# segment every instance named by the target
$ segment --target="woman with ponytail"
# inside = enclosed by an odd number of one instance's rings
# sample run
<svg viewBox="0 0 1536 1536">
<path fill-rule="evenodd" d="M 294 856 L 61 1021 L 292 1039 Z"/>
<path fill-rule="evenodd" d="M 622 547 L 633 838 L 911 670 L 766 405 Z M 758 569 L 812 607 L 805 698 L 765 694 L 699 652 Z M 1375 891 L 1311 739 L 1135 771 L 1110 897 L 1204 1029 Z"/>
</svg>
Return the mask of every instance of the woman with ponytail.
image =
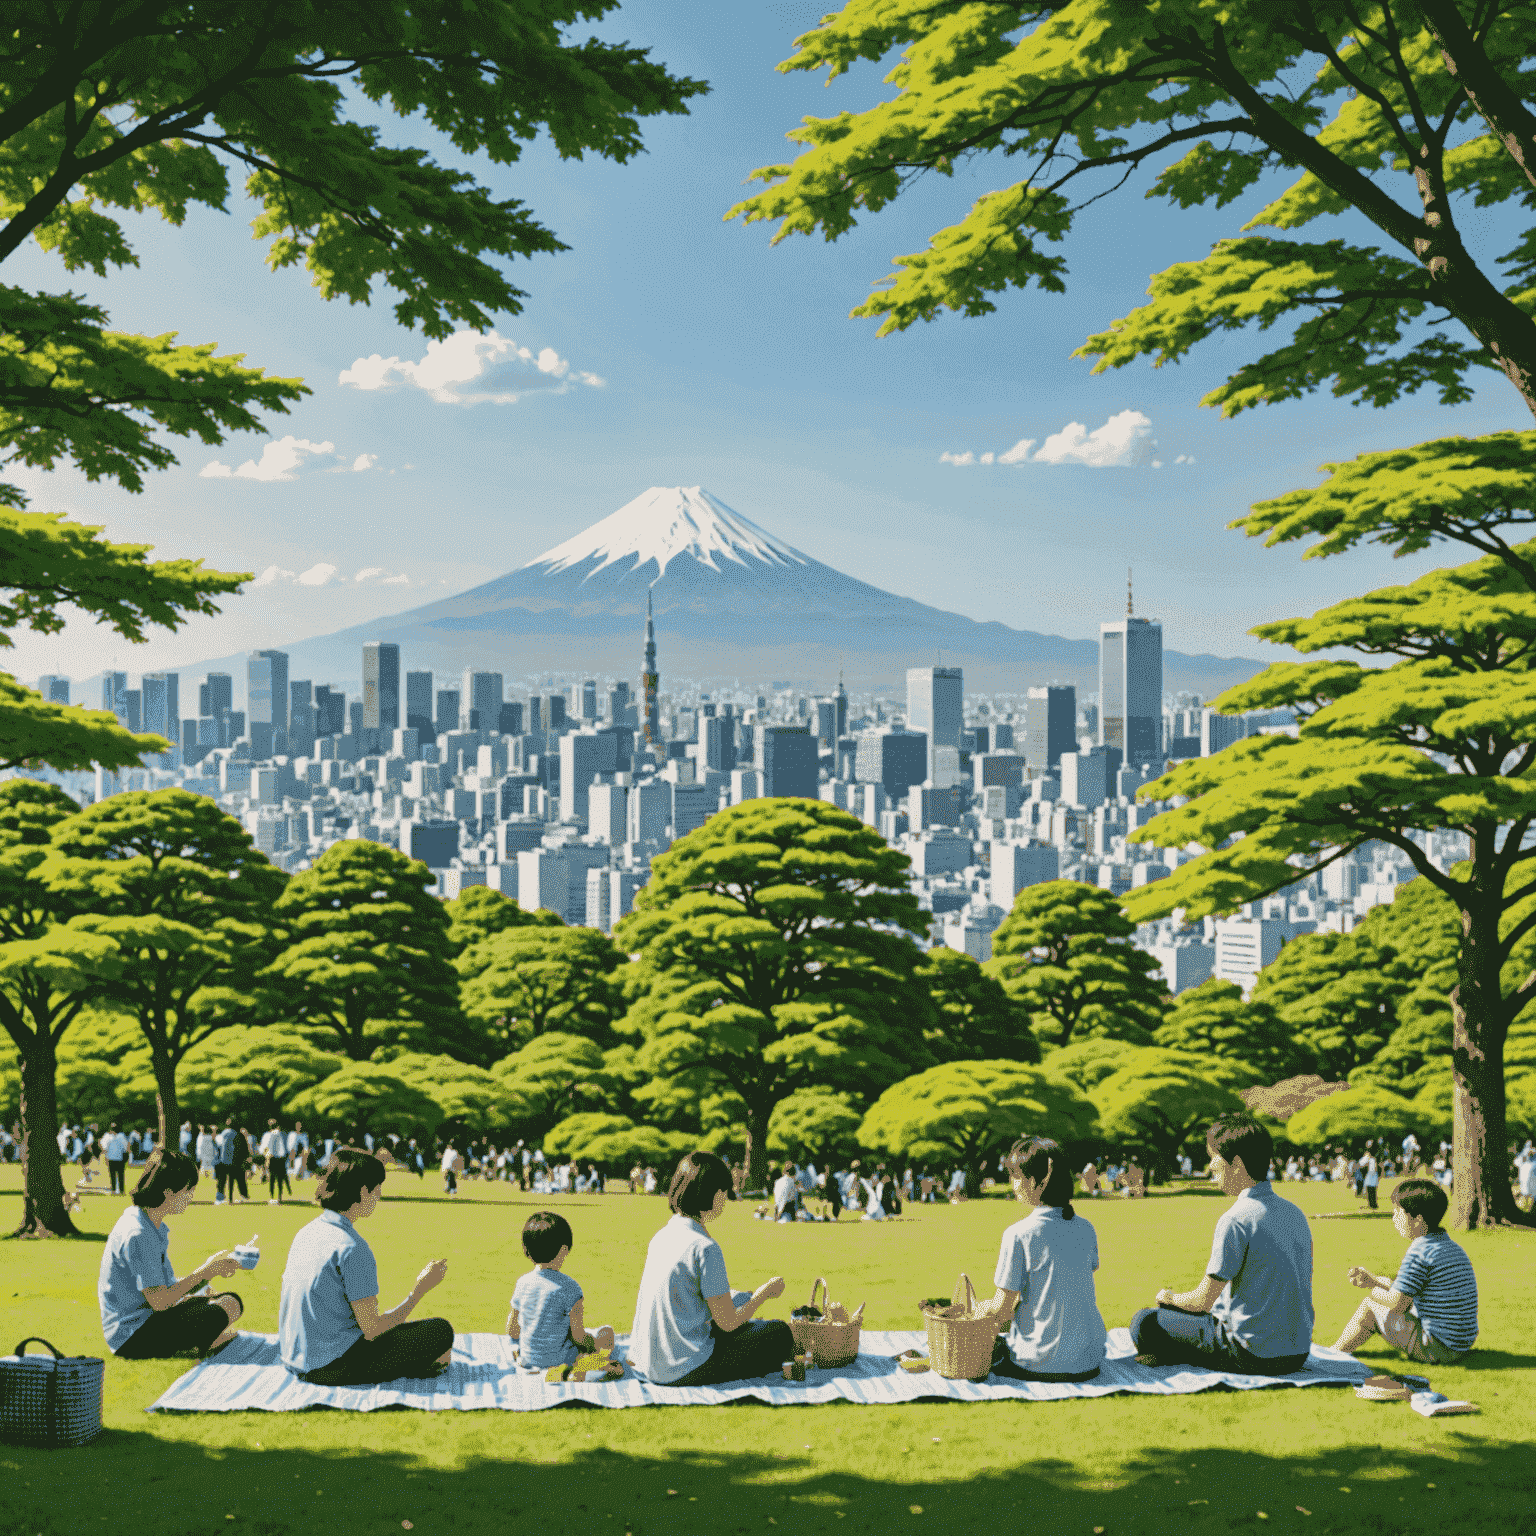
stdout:
<svg viewBox="0 0 1536 1536">
<path fill-rule="evenodd" d="M 1093 1275 L 1099 1264 L 1094 1227 L 1073 1211 L 1074 1178 L 1064 1150 L 1054 1141 L 1037 1137 L 1015 1143 L 1006 1160 L 1015 1197 L 1033 1209 L 1003 1234 L 995 1277 L 996 1293 L 989 1306 L 996 1312 L 1013 1316 L 1010 1329 L 996 1341 L 993 1370 L 996 1374 L 1026 1380 L 1077 1382 L 1096 1378 L 1106 1353 L 1107 1331 L 1097 1307 Z"/>
</svg>

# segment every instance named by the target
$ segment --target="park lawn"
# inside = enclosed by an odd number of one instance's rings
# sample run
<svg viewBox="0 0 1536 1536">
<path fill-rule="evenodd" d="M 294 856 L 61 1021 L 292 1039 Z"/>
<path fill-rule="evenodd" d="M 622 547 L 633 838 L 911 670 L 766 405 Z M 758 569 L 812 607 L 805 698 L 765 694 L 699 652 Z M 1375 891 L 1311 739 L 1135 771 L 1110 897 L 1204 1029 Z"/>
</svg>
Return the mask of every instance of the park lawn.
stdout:
<svg viewBox="0 0 1536 1536">
<path fill-rule="evenodd" d="M 1282 1388 L 1170 1398 L 1124 1396 L 1046 1404 L 956 1404 L 559 1411 L 541 1414 L 395 1412 L 162 1416 L 143 1411 L 192 1361 L 107 1362 L 105 1435 L 87 1450 L 44 1452 L 0 1445 L 0 1532 L 42 1536 L 333 1533 L 543 1530 L 593 1534 L 985 1530 L 987 1520 L 1055 1533 L 1282 1531 L 1536 1531 L 1536 1362 L 1530 1325 L 1536 1299 L 1536 1233 L 1468 1236 L 1482 1298 L 1480 1346 L 1462 1367 L 1425 1369 L 1437 1389 L 1481 1404 L 1481 1416 L 1424 1421 L 1403 1405 L 1364 1404 L 1346 1388 Z M 427 1259 L 447 1257 L 450 1275 L 417 1315 L 448 1315 L 460 1332 L 501 1330 L 521 1258 L 518 1228 L 535 1207 L 560 1207 L 577 1235 L 568 1269 L 586 1289 L 588 1322 L 627 1329 L 646 1242 L 666 1214 L 661 1200 L 624 1194 L 538 1198 L 475 1182 L 450 1202 L 431 1181 L 395 1174 L 365 1232 L 379 1257 L 383 1306 L 397 1302 Z M 998 1236 L 1017 1210 L 997 1199 L 915 1208 L 900 1222 L 772 1227 L 733 1205 L 718 1227 L 734 1286 L 750 1287 L 779 1272 L 789 1289 L 765 1314 L 785 1317 L 819 1274 L 876 1329 L 914 1326 L 916 1299 L 950 1289 L 962 1268 L 989 1294 Z M 1198 1186 L 1143 1201 L 1080 1201 L 1100 1236 L 1099 1306 L 1112 1327 L 1165 1284 L 1191 1285 L 1201 1273 L 1222 1196 Z M 80 1218 L 86 1240 L 0 1244 L 0 1350 L 38 1333 L 67 1353 L 105 1354 L 93 1294 L 102 1241 L 122 1201 L 90 1197 Z M 259 1231 L 265 1256 L 260 1269 L 224 1283 L 244 1295 L 246 1328 L 275 1332 L 281 1266 L 289 1240 L 314 1207 L 195 1205 L 173 1225 L 172 1259 L 180 1272 Z M 1316 1220 L 1317 1340 L 1331 1343 L 1359 1296 L 1342 1278 L 1350 1262 L 1393 1273 L 1402 1247 L 1386 1216 L 1356 1216 L 1352 1195 L 1333 1186 L 1283 1186 Z M 19 1220 L 18 1171 L 0 1168 L 0 1230 Z M 1369 1347 L 1363 1357 L 1389 1370 L 1403 1363 Z"/>
</svg>

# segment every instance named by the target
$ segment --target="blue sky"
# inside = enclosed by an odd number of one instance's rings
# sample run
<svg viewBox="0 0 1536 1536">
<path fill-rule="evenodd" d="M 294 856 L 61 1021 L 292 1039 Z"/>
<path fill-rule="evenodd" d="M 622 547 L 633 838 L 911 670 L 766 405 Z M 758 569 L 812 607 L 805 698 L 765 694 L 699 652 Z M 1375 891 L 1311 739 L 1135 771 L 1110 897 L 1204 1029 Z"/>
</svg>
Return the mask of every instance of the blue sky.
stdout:
<svg viewBox="0 0 1536 1536">
<path fill-rule="evenodd" d="M 218 449 L 177 443 L 182 461 L 135 497 L 68 472 L 18 473 L 39 510 L 65 510 L 160 552 L 273 575 L 208 619 L 137 648 L 78 622 L 59 638 L 20 637 L 6 664 L 27 680 L 46 670 L 84 678 L 110 665 L 136 672 L 297 640 L 430 601 L 521 565 L 656 484 L 701 484 L 769 531 L 852 576 L 978 619 L 1081 637 L 1122 609 L 1126 566 L 1136 568 L 1137 612 L 1162 618 L 1169 648 L 1233 655 L 1277 654 L 1244 635 L 1250 626 L 1415 574 L 1441 559 L 1395 562 L 1373 551 L 1303 564 L 1298 548 L 1268 551 L 1223 527 L 1255 500 L 1314 482 L 1320 462 L 1438 435 L 1530 427 L 1516 395 L 1491 374 L 1471 405 L 1448 411 L 1424 395 L 1379 412 L 1322 397 L 1224 420 L 1196 402 L 1254 347 L 1247 337 L 1205 347 L 1180 367 L 1137 366 L 1098 376 L 1070 354 L 1083 338 L 1141 302 L 1152 271 L 1199 256 L 1262 205 L 1273 185 L 1220 212 L 1180 212 L 1141 197 L 1150 174 L 1083 216 L 1063 250 L 1070 264 L 1068 295 L 1005 294 L 989 319 L 951 317 L 881 340 L 874 322 L 847 318 L 896 254 L 913 251 L 1017 168 L 995 160 L 928 182 L 836 244 L 797 238 L 770 249 L 767 228 L 721 222 L 752 168 L 788 157 L 783 134 L 800 119 L 878 100 L 881 70 L 865 67 L 833 84 L 773 70 L 827 4 L 637 0 L 603 27 L 714 87 L 686 117 L 650 121 L 645 154 L 629 165 L 561 162 L 543 141 L 510 168 L 463 161 L 421 126 L 386 119 L 386 135 L 472 167 L 497 194 L 522 197 L 572 250 L 514 265 L 513 279 L 530 294 L 523 314 L 498 318 L 495 373 L 434 393 L 426 342 L 395 324 L 387 297 L 368 307 L 322 302 L 301 271 L 268 273 L 238 198 L 228 214 L 198 211 L 179 232 L 149 217 L 127 225 L 142 265 L 97 281 L 30 247 L 6 263 L 5 281 L 57 291 L 67 286 L 109 306 L 116 327 L 216 343 L 278 374 L 303 376 L 315 393 L 288 416 Z M 1146 417 L 1160 467 L 947 462 L 1080 428 L 1091 434 L 1129 411 Z M 325 451 L 271 447 L 287 436 Z"/>
</svg>

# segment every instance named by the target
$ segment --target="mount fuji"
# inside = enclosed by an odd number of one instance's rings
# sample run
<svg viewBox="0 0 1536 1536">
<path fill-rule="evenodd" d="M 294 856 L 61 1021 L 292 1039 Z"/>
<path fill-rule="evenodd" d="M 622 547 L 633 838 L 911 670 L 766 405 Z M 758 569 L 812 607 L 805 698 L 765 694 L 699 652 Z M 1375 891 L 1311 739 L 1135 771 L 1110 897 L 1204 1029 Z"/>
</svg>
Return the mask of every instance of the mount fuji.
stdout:
<svg viewBox="0 0 1536 1536">
<path fill-rule="evenodd" d="M 475 589 L 390 618 L 289 645 L 291 675 L 345 682 L 358 676 L 361 644 L 378 639 L 400 644 L 402 668 L 425 668 L 448 676 L 468 666 L 502 672 L 509 682 L 531 678 L 634 677 L 639 671 L 648 593 L 652 597 L 664 690 L 669 680 L 776 682 L 829 690 L 841 668 L 850 686 L 904 692 L 905 669 L 912 665 L 959 665 L 974 689 L 1015 691 L 1052 680 L 1075 681 L 1081 690 L 1097 688 L 1097 643 L 974 621 L 879 589 L 822 564 L 761 528 L 702 487 L 650 488 L 609 516 L 518 568 Z M 1261 662 L 1165 651 L 1165 687 L 1211 694 L 1260 671 Z M 1097 631 L 1097 616 L 1084 615 L 1084 628 Z"/>
</svg>

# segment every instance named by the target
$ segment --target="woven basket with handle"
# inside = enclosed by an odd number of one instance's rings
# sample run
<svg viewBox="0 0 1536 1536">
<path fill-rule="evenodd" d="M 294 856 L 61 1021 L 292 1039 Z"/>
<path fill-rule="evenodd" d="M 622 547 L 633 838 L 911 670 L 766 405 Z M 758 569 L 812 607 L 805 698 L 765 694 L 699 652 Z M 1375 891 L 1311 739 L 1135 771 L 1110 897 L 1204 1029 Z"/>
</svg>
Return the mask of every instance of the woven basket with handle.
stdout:
<svg viewBox="0 0 1536 1536">
<path fill-rule="evenodd" d="M 839 1323 L 825 1320 L 791 1318 L 790 1324 L 797 1352 L 810 1352 L 814 1366 L 820 1368 L 842 1367 L 852 1363 L 858 1355 L 861 1331 L 860 1322 Z M 810 1305 L 815 1306 L 818 1288 L 822 1296 L 821 1305 L 824 1311 L 829 1297 L 825 1277 L 817 1277 L 810 1295 Z"/>
<path fill-rule="evenodd" d="M 993 1312 L 978 1317 L 975 1292 L 968 1274 L 962 1272 L 956 1284 L 951 1305 L 946 1308 L 924 1307 L 931 1368 L 945 1379 L 981 1380 L 990 1373 L 995 1338 L 999 1328 L 999 1316 Z"/>
<path fill-rule="evenodd" d="M 41 1447 L 68 1447 L 86 1444 L 101 1434 L 105 1362 L 99 1357 L 66 1357 L 41 1337 L 21 1340 L 11 1356 L 0 1357 L 0 1439 Z M 48 1350 L 53 1358 L 26 1354 L 26 1345 L 36 1342 Z"/>
</svg>

